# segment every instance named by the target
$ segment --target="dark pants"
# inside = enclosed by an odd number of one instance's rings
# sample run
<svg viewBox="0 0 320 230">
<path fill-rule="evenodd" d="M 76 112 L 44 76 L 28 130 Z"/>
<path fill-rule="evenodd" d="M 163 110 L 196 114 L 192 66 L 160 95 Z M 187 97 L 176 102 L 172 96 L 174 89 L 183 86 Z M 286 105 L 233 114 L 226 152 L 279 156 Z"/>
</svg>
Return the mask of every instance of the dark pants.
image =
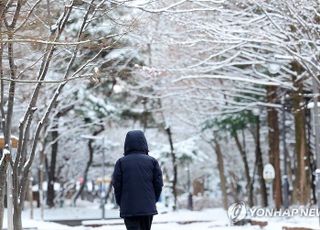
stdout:
<svg viewBox="0 0 320 230">
<path fill-rule="evenodd" d="M 127 230 L 150 230 L 151 228 L 153 217 L 154 216 L 138 216 L 136 217 L 128 217 L 124 218 L 124 220 Z"/>
</svg>

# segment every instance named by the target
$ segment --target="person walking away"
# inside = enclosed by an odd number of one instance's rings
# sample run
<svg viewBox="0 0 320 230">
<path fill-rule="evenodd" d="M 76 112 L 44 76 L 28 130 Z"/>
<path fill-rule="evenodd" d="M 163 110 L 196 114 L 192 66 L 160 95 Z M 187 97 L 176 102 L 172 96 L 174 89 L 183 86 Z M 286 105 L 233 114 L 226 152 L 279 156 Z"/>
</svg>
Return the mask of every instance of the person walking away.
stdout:
<svg viewBox="0 0 320 230">
<path fill-rule="evenodd" d="M 116 201 L 120 208 L 120 217 L 123 218 L 127 230 L 150 230 L 152 225 L 153 215 L 157 215 L 156 203 L 159 200 L 163 185 L 162 174 L 158 161 L 154 158 L 148 155 L 149 150 L 145 136 L 143 132 L 139 130 L 128 131 L 125 139 L 124 148 L 124 156 L 117 160 L 114 169 L 112 180 Z"/>
</svg>

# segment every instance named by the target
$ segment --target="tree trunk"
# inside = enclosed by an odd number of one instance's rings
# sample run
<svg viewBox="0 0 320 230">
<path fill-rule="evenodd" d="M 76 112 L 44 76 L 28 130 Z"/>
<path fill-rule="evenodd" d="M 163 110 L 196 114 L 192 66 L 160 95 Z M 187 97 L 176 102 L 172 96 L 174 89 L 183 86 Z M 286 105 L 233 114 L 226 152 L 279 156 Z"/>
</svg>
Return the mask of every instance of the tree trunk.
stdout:
<svg viewBox="0 0 320 230">
<path fill-rule="evenodd" d="M 256 148 L 255 152 L 256 156 L 256 165 L 258 173 L 260 188 L 261 200 L 261 204 L 263 207 L 267 207 L 268 206 L 267 197 L 267 190 L 264 178 L 263 177 L 263 167 L 264 167 L 263 163 L 263 159 L 260 144 L 260 119 L 258 115 L 256 118 L 256 136 Z M 254 174 L 253 177 L 254 179 Z"/>
<path fill-rule="evenodd" d="M 3 227 L 4 209 L 5 188 L 6 180 L 7 163 L 3 158 L 2 152 L 0 149 L 0 160 L 1 158 L 0 165 L 0 230 L 2 230 Z M 0 80 L 0 91 L 1 89 L 0 96 L 0 104 L 1 124 L 1 129 L 5 131 L 5 121 L 4 100 L 4 85 L 2 80 Z M 0 79 L 4 78 L 3 77 L 3 46 L 4 46 L 2 34 L 2 25 L 3 21 L 1 18 L 0 23 L 0 42 L 1 40 L 0 49 Z M 0 15 L 2 19 L 3 12 L 7 3 L 7 1 L 0 1 Z"/>
<path fill-rule="evenodd" d="M 1 117 L 0 126 L 1 130 L 5 130 L 5 120 L 6 120 L 5 116 L 4 103 L 5 105 L 4 92 L 5 88 L 4 87 L 4 81 L 2 80 L 4 76 L 3 61 L 4 44 L 6 44 L 3 41 L 3 28 L 4 17 L 3 17 L 5 9 L 6 9 L 6 5 L 8 1 L 9 0 L 3 0 L 1 1 L 0 2 L 0 47 L 0 111 Z M 2 155 L 1 151 L 0 154 L 0 160 L 2 156 Z M 1 228 L 2 228 L 2 224 L 0 227 Z"/>
<path fill-rule="evenodd" d="M 73 205 L 76 206 L 76 202 L 77 200 L 80 196 L 84 189 L 87 182 L 87 178 L 90 167 L 93 161 L 94 149 L 93 142 L 94 144 L 94 139 L 89 139 L 88 143 L 89 157 L 89 158 L 86 165 L 83 175 L 83 182 L 80 187 L 78 192 L 75 195 L 73 199 Z M 99 134 L 104 131 L 104 126 L 99 126 L 101 127 L 97 130 L 93 132 L 93 136 L 97 136 Z M 101 163 L 104 164 L 104 162 Z"/>
<path fill-rule="evenodd" d="M 58 153 L 58 149 L 59 139 L 58 141 L 59 135 L 59 118 L 65 115 L 71 110 L 74 108 L 74 105 L 71 105 L 67 107 L 58 112 L 55 117 L 55 125 L 53 126 L 53 130 L 51 133 L 51 141 L 53 141 L 53 143 L 51 147 L 51 157 L 50 166 L 48 172 L 47 196 L 47 205 L 50 207 L 54 207 L 54 200 L 55 196 L 54 185 L 56 182 L 56 164 Z M 58 105 L 58 102 L 56 102 L 54 106 L 55 109 Z"/>
<path fill-rule="evenodd" d="M 24 191 L 20 191 L 20 193 L 14 191 L 16 190 L 13 187 L 12 192 L 13 190 L 12 197 L 13 205 L 14 209 L 13 214 L 13 230 L 23 230 L 22 225 L 22 219 L 21 215 L 22 213 L 23 203 L 25 199 L 27 196 L 27 191 L 23 192 Z M 29 178 L 28 176 L 25 182 L 27 184 L 29 184 Z"/>
<path fill-rule="evenodd" d="M 28 196 L 30 207 L 30 219 L 34 219 L 34 214 L 33 199 L 32 180 L 32 174 L 30 170 L 29 175 L 29 183 Z"/>
<path fill-rule="evenodd" d="M 7 172 L 6 174 L 8 164 L 6 160 L 5 162 L 4 158 L 0 166 L 0 200 L 0 229 L 2 230 L 3 226 L 4 210 L 5 194 L 6 182 Z"/>
<path fill-rule="evenodd" d="M 40 157 L 39 175 L 39 193 L 40 211 L 40 215 L 42 222 L 44 219 L 44 196 L 43 185 L 44 177 L 45 153 L 45 141 L 42 142 L 42 146 L 41 148 L 39 157 Z"/>
<path fill-rule="evenodd" d="M 295 181 L 294 185 L 295 187 L 294 192 L 294 196 L 300 204 L 305 205 L 309 202 L 310 198 L 311 188 L 310 190 L 311 185 L 310 183 L 311 179 L 310 172 L 310 163 L 309 154 L 306 137 L 306 128 L 305 130 L 306 125 L 304 108 L 301 104 L 303 103 L 302 90 L 302 84 L 299 83 L 294 86 L 298 88 L 298 91 L 294 92 L 292 96 L 293 104 L 294 115 L 295 129 L 295 142 L 296 140 L 295 149 L 297 165 L 295 176 Z"/>
<path fill-rule="evenodd" d="M 174 204 L 173 209 L 176 210 L 177 208 L 177 192 L 176 188 L 177 184 L 177 167 L 176 156 L 174 150 L 172 135 L 171 129 L 172 128 L 168 127 L 164 130 L 166 130 L 168 137 L 170 146 L 171 160 L 172 158 L 173 173 L 172 190 L 174 198 Z"/>
<path fill-rule="evenodd" d="M 280 164 L 280 148 L 279 150 L 280 139 L 279 135 L 280 133 L 279 128 L 278 113 L 276 108 L 270 107 L 268 109 L 268 131 L 269 153 L 269 159 L 275 170 L 275 176 L 273 188 L 274 188 L 274 193 L 275 207 L 278 211 L 281 207 L 282 203 L 282 188 Z M 267 99 L 268 103 L 275 104 L 277 99 L 277 88 L 274 86 L 267 86 Z"/>
<path fill-rule="evenodd" d="M 14 220 L 13 222 L 14 230 L 23 230 L 22 225 L 22 218 L 21 216 L 22 212 L 22 208 L 20 207 L 15 207 L 13 215 L 13 220 Z"/>
<path fill-rule="evenodd" d="M 47 205 L 50 207 L 54 207 L 54 198 L 55 196 L 54 185 L 56 181 L 55 180 L 55 175 L 56 163 L 58 151 L 58 140 L 59 134 L 58 130 L 59 126 L 58 124 L 59 120 L 57 119 L 56 123 L 53 127 L 53 131 L 51 133 L 51 140 L 54 142 L 51 147 L 51 158 L 49 170 L 48 174 L 47 193 Z"/>
<path fill-rule="evenodd" d="M 305 110 L 306 123 L 307 137 L 307 146 L 309 153 L 309 161 L 310 167 L 311 181 L 316 181 L 316 177 L 314 173 L 311 173 L 316 171 L 316 162 L 315 155 L 312 151 L 312 145 L 311 141 L 312 137 L 312 127 L 311 120 L 312 122 L 311 115 L 311 111 L 307 109 L 308 110 Z M 310 183 L 312 196 L 312 203 L 315 204 L 317 203 L 316 190 L 316 183 Z"/>
<path fill-rule="evenodd" d="M 224 172 L 224 163 L 223 156 L 219 142 L 215 139 L 214 140 L 214 147 L 217 159 L 219 173 L 221 190 L 223 195 L 223 201 L 224 209 L 227 210 L 228 208 L 227 187 L 226 189 L 226 178 Z"/>
<path fill-rule="evenodd" d="M 251 183 L 251 179 L 250 175 L 249 166 L 248 164 L 246 151 L 244 149 L 241 144 L 237 133 L 235 133 L 233 137 L 234 137 L 235 141 L 239 151 L 244 165 L 244 169 L 246 181 L 246 189 L 248 193 L 248 203 L 251 208 L 254 204 L 253 203 L 253 183 Z"/>
</svg>

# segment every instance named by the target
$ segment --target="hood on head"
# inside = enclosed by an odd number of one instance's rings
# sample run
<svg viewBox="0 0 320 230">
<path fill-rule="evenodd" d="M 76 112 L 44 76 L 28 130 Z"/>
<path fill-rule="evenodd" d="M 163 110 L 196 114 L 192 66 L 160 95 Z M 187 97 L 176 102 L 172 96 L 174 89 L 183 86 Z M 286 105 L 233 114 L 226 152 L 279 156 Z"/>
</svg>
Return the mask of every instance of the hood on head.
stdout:
<svg viewBox="0 0 320 230">
<path fill-rule="evenodd" d="M 141 152 L 147 154 L 148 154 L 148 147 L 146 139 L 144 133 L 140 130 L 134 130 L 128 132 L 125 139 L 124 150 L 124 155 L 126 155 L 130 153 L 131 152 Z"/>
</svg>

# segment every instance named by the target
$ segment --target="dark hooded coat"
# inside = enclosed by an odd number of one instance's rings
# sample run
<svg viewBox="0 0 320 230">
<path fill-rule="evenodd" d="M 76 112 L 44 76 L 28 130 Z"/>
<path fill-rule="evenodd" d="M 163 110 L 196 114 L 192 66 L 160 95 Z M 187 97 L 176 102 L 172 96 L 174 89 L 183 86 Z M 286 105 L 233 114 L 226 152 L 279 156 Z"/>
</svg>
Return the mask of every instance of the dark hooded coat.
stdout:
<svg viewBox="0 0 320 230">
<path fill-rule="evenodd" d="M 140 216 L 153 215 L 157 214 L 156 203 L 159 199 L 163 184 L 162 177 L 162 172 L 156 159 L 148 155 L 148 147 L 146 139 L 143 132 L 138 130 L 134 130 L 127 133 L 124 146 L 124 156 L 116 162 L 112 180 L 117 204 L 120 206 L 120 216 L 123 217 Z"/>
</svg>

